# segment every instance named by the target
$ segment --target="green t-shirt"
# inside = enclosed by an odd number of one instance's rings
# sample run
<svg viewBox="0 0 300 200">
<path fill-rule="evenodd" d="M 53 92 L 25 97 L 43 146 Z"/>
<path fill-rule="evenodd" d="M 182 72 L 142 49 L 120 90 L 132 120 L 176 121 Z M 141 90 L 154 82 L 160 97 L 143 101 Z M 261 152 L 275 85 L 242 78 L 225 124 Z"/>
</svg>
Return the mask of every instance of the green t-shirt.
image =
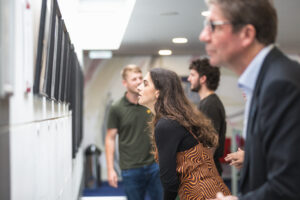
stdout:
<svg viewBox="0 0 300 200">
<path fill-rule="evenodd" d="M 154 158 L 151 152 L 152 148 L 150 136 L 150 130 L 147 123 L 151 120 L 151 114 L 150 110 L 143 106 L 136 104 L 131 104 L 124 95 L 120 100 L 113 104 L 109 111 L 107 128 L 118 128 L 119 141 L 120 167 L 122 170 L 136 168 L 151 164 L 154 162 Z"/>
</svg>

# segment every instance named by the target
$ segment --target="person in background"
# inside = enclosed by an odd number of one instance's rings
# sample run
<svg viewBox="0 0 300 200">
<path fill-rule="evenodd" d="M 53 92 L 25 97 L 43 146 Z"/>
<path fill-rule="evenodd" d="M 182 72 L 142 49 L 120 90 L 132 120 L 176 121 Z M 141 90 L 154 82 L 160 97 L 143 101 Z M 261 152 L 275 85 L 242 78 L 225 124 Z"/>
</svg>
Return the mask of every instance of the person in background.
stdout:
<svg viewBox="0 0 300 200">
<path fill-rule="evenodd" d="M 300 200 L 300 194 L 299 186 L 300 182 L 300 133 L 300 67 L 299 63 L 291 60 L 274 45 L 277 32 L 277 13 L 270 0 L 207 0 L 210 14 L 205 21 L 205 26 L 200 35 L 200 40 L 206 43 L 206 50 L 210 60 L 210 64 L 214 66 L 224 66 L 236 72 L 239 76 L 238 84 L 245 93 L 247 99 L 245 113 L 247 115 L 246 132 L 245 155 L 241 173 L 240 186 L 241 195 L 237 197 L 231 196 L 224 197 L 222 193 L 217 195 L 217 200 L 231 200 L 235 199 L 244 200 Z"/>
<path fill-rule="evenodd" d="M 198 108 L 201 112 L 207 116 L 212 122 L 217 133 L 219 137 L 219 143 L 214 155 L 214 161 L 216 165 L 218 171 L 221 176 L 222 174 L 222 168 L 221 164 L 219 160 L 224 154 L 224 149 L 226 133 L 226 116 L 224 106 L 222 102 L 218 96 L 215 92 L 219 85 L 220 75 L 220 71 L 218 67 L 213 67 L 209 64 L 209 60 L 206 58 L 201 59 L 193 60 L 189 67 L 190 73 L 188 79 L 191 85 L 191 90 L 198 93 L 200 97 L 200 102 Z"/>
<path fill-rule="evenodd" d="M 148 193 L 152 200 L 159 200 L 163 197 L 161 184 L 159 174 L 159 166 L 155 163 L 153 155 L 151 154 L 152 148 L 150 136 L 150 131 L 147 124 L 150 120 L 151 116 L 151 112 L 145 107 L 138 104 L 138 94 L 137 87 L 142 81 L 142 73 L 140 68 L 135 65 L 128 65 L 122 70 L 123 85 L 127 90 L 125 94 L 122 98 L 112 105 L 109 112 L 107 129 L 107 133 L 105 141 L 106 155 L 108 174 L 108 181 L 110 186 L 114 187 L 118 187 L 118 179 L 117 174 L 114 168 L 114 155 L 116 139 L 116 135 L 119 134 L 119 143 L 120 165 L 123 185 L 128 200 L 144 200 L 146 192 Z"/>
<path fill-rule="evenodd" d="M 218 137 L 210 120 L 205 117 L 197 108 L 192 106 L 185 95 L 179 78 L 175 72 L 160 68 L 153 68 L 145 77 L 142 84 L 138 87 L 139 93 L 139 104 L 146 106 L 151 110 L 154 116 L 152 122 L 152 131 L 154 142 L 155 151 L 154 152 L 159 164 L 161 181 L 164 188 L 164 200 L 174 200 L 178 194 L 181 200 L 215 198 L 218 191 L 228 196 L 231 193 L 224 183 L 217 170 L 213 160 L 213 154 L 218 142 Z"/>
</svg>

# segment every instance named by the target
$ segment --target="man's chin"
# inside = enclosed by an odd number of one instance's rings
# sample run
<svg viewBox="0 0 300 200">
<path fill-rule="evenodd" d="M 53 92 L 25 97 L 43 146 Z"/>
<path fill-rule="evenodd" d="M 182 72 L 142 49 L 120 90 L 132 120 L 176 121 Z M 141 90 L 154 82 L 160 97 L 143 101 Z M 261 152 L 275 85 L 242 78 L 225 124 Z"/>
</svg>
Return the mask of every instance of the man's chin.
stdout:
<svg viewBox="0 0 300 200">
<path fill-rule="evenodd" d="M 212 57 L 210 57 L 209 60 L 210 65 L 213 66 L 220 66 L 220 60 L 216 59 L 215 59 Z"/>
<path fill-rule="evenodd" d="M 139 91 L 137 90 L 131 90 L 131 93 L 138 96 L 139 95 Z"/>
<path fill-rule="evenodd" d="M 198 92 L 200 90 L 197 88 L 191 88 L 191 91 L 194 92 Z"/>
</svg>

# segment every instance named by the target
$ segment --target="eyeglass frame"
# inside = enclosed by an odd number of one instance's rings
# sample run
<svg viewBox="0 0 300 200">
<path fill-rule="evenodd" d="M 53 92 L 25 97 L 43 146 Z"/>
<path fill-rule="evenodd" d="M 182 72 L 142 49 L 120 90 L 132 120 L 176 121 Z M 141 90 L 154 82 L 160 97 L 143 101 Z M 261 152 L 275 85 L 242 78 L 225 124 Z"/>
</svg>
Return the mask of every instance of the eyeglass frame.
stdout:
<svg viewBox="0 0 300 200">
<path fill-rule="evenodd" d="M 213 32 L 215 31 L 216 26 L 219 26 L 227 24 L 231 24 L 233 23 L 219 20 L 214 21 L 206 19 L 205 19 L 203 23 L 204 23 L 204 28 L 209 27 L 210 31 Z"/>
</svg>

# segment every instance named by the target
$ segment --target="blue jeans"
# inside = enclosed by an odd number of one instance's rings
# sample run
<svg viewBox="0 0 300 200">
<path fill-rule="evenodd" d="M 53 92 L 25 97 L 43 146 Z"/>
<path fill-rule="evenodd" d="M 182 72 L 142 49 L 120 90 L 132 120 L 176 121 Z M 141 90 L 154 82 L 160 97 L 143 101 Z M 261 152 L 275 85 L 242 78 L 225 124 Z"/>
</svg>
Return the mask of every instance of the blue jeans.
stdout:
<svg viewBox="0 0 300 200">
<path fill-rule="evenodd" d="M 162 200 L 163 198 L 163 192 L 159 174 L 159 168 L 157 164 L 153 162 L 153 164 L 145 166 L 138 168 L 130 169 L 126 170 L 122 170 L 123 187 L 124 187 L 126 195 L 128 200 L 144 200 L 146 192 L 147 192 L 152 200 Z"/>
</svg>

